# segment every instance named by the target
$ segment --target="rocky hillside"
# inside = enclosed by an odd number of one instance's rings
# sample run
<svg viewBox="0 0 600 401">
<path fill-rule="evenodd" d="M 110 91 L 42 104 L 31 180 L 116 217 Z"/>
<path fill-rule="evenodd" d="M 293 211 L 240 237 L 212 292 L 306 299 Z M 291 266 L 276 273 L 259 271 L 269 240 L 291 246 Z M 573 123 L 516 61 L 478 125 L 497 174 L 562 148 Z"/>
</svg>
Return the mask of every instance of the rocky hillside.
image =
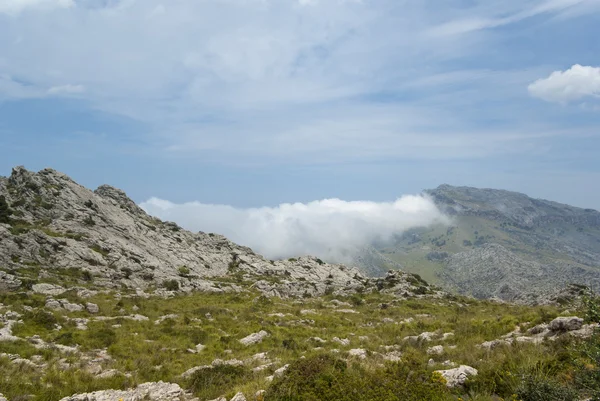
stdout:
<svg viewBox="0 0 600 401">
<path fill-rule="evenodd" d="M 297 297 L 370 290 L 379 287 L 402 294 L 432 292 L 428 286 L 411 275 L 400 272 L 394 273 L 387 280 L 368 280 L 355 269 L 340 265 L 332 265 L 311 257 L 274 261 L 265 259 L 248 248 L 240 246 L 217 234 L 189 232 L 170 222 L 163 222 L 148 215 L 120 190 L 106 185 L 92 191 L 78 184 L 65 175 L 48 168 L 36 174 L 18 166 L 8 178 L 0 177 L 0 282 L 0 289 L 32 288 L 38 283 L 109 288 L 128 288 L 155 291 L 188 291 L 196 290 L 213 292 L 240 291 L 240 284 L 250 284 L 269 296 Z"/>
<path fill-rule="evenodd" d="M 357 270 L 308 257 L 273 262 L 216 234 L 192 233 L 147 215 L 121 191 L 105 185 L 92 192 L 52 169 L 34 173 L 17 167 L 8 178 L 0 178 L 0 401 L 341 401 L 439 401 L 474 400 L 553 401 L 598 399 L 600 385 L 600 299 L 589 298 L 587 304 L 569 303 L 569 296 L 554 304 L 535 307 L 482 300 L 440 292 L 415 275 L 398 271 L 388 273 L 385 278 L 364 278 Z M 528 270 L 527 281 L 510 281 L 520 270 L 498 275 L 499 266 L 517 264 L 511 251 L 498 245 L 473 245 L 469 255 L 435 256 L 444 260 L 457 288 L 480 286 L 473 278 L 497 281 L 519 293 L 543 279 L 547 272 L 541 262 L 522 265 Z M 364 261 L 392 263 L 373 252 Z M 413 233 L 412 244 L 425 241 L 422 235 Z M 486 266 L 476 271 L 465 270 L 465 266 Z M 477 294 L 502 296 L 505 291 Z M 579 286 L 572 293 L 585 292 Z"/>
<path fill-rule="evenodd" d="M 483 189 L 443 185 L 433 190 L 426 191 L 442 211 L 453 218 L 451 225 L 411 230 L 378 249 L 385 256 L 401 264 L 407 271 L 418 272 L 426 279 L 449 289 L 483 298 L 496 297 L 510 301 L 542 302 L 558 288 L 562 288 L 572 283 L 586 285 L 600 290 L 600 212 L 531 198 L 523 194 L 503 190 Z"/>
</svg>

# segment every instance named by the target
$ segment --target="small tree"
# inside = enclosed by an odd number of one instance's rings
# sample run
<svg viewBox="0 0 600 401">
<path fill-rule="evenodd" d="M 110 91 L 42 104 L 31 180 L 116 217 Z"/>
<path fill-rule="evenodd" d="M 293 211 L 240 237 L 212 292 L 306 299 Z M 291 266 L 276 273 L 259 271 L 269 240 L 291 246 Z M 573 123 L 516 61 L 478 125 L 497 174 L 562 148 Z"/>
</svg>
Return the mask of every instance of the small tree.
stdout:
<svg viewBox="0 0 600 401">
<path fill-rule="evenodd" d="M 10 209 L 8 204 L 4 195 L 0 195 L 0 223 L 9 223 L 10 221 L 10 215 L 12 214 L 12 210 Z"/>
</svg>

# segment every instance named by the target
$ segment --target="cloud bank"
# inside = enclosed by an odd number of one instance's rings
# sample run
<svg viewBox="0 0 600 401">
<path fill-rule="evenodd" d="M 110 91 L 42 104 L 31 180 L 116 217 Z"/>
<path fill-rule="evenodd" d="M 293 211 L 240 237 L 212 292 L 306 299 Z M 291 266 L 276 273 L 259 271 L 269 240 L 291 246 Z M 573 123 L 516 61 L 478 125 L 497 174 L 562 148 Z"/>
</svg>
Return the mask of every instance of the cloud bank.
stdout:
<svg viewBox="0 0 600 401">
<path fill-rule="evenodd" d="M 565 71 L 554 71 L 549 77 L 537 80 L 528 87 L 529 93 L 533 96 L 549 102 L 554 102 L 565 103 L 575 101 L 587 97 L 600 97 L 600 67 L 584 66 L 577 64 Z"/>
<path fill-rule="evenodd" d="M 225 205 L 215 205 L 193 202 L 177 204 L 154 197 L 139 205 L 147 212 L 164 220 L 174 221 L 188 230 L 220 233 L 240 244 L 245 245 L 271 259 L 287 258 L 292 256 L 313 255 L 329 261 L 348 262 L 356 250 L 379 239 L 385 240 L 410 228 L 448 222 L 448 218 L 441 213 L 432 200 L 424 196 L 406 195 L 392 202 L 348 201 L 337 199 L 327 199 L 305 203 L 282 204 L 275 207 L 240 209 Z"/>
</svg>

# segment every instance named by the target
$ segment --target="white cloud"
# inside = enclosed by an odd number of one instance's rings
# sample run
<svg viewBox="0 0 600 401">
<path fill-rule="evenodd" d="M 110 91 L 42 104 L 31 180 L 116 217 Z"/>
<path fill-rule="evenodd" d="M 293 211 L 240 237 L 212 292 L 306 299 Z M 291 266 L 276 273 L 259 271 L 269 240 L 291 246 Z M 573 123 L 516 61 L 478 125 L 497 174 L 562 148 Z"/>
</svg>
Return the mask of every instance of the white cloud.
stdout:
<svg viewBox="0 0 600 401">
<path fill-rule="evenodd" d="M 600 67 L 584 66 L 577 64 L 565 71 L 554 71 L 549 77 L 538 80 L 529 85 L 528 90 L 531 95 L 549 102 L 554 102 L 565 103 L 575 101 L 587 97 L 600 97 Z"/>
<path fill-rule="evenodd" d="M 65 95 L 73 94 L 79 94 L 84 93 L 85 89 L 82 85 L 76 85 L 68 84 L 66 85 L 56 86 L 52 87 L 48 90 L 48 94 L 55 95 L 67 94 Z"/>
<path fill-rule="evenodd" d="M 0 13 L 5 13 L 11 15 L 15 15 L 27 9 L 42 9 L 63 8 L 73 7 L 75 4 L 74 0 L 0 0 Z"/>
<path fill-rule="evenodd" d="M 504 153 L 504 135 L 483 124 L 474 127 L 486 110 L 475 110 L 485 102 L 494 101 L 494 127 L 502 126 L 505 133 L 524 131 L 515 111 L 500 110 L 513 102 L 509 90 L 525 98 L 522 89 L 532 78 L 510 80 L 513 71 L 495 71 L 496 79 L 472 79 L 482 73 L 466 68 L 453 76 L 447 65 L 461 69 L 462 56 L 472 57 L 478 48 L 489 48 L 478 31 L 488 26 L 506 25 L 532 15 L 554 15 L 584 0 L 509 0 L 497 3 L 475 0 L 457 10 L 455 2 L 443 2 L 432 8 L 428 2 L 416 2 L 398 8 L 398 1 L 318 0 L 183 0 L 172 2 L 161 0 L 0 1 L 0 9 L 13 14 L 10 18 L 0 14 L 0 93 L 3 99 L 77 94 L 84 106 L 129 117 L 144 124 L 144 144 L 162 149 L 179 149 L 181 155 L 239 161 L 248 156 L 286 158 L 290 160 L 338 160 L 351 161 L 393 156 L 461 158 L 486 156 L 497 149 Z M 20 12 L 26 9 L 53 8 L 52 13 Z M 466 35 L 452 35 L 455 23 Z M 439 85 L 439 79 L 451 79 L 452 85 Z M 444 35 L 430 35 L 437 28 Z M 459 26 L 469 20 L 466 30 Z M 463 87 L 477 84 L 467 92 Z M 512 147 L 523 150 L 523 143 Z M 386 95 L 395 100 L 386 103 Z M 12 77 L 2 82 L 2 76 Z"/>
<path fill-rule="evenodd" d="M 347 261 L 349 256 L 362 246 L 367 245 L 378 239 L 389 239 L 392 235 L 401 233 L 410 228 L 448 222 L 448 218 L 443 215 L 428 197 L 407 195 L 400 198 L 394 202 L 345 201 L 337 199 L 329 199 L 305 203 L 284 204 L 270 208 L 239 209 L 224 205 L 212 205 L 195 202 L 176 204 L 153 197 L 140 205 L 147 212 L 164 220 L 174 221 L 189 230 L 219 233 L 240 244 L 248 246 L 271 259 L 305 255 L 313 255 L 332 261 Z"/>
</svg>

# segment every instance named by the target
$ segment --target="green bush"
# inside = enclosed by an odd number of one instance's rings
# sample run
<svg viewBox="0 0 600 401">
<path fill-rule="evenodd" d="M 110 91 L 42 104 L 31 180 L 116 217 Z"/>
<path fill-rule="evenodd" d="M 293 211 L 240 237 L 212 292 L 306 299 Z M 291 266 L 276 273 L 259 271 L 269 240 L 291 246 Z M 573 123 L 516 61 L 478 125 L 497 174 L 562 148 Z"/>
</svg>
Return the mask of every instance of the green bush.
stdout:
<svg viewBox="0 0 600 401">
<path fill-rule="evenodd" d="M 562 385 L 559 383 L 547 377 L 541 377 L 543 378 L 528 375 L 517 389 L 516 393 L 519 399 L 523 401 L 573 401 L 578 400 L 577 392 L 570 388 Z"/>
<path fill-rule="evenodd" d="M 600 401 L 600 332 L 597 330 L 595 334 L 580 345 L 579 353 L 580 357 L 578 360 L 575 383 L 581 388 L 587 391 L 592 398 L 593 401 Z"/>
<path fill-rule="evenodd" d="M 106 348 L 117 342 L 117 336 L 115 331 L 112 328 L 105 327 L 95 330 L 88 330 L 86 341 L 81 345 L 85 345 L 88 348 L 97 349 Z"/>
<path fill-rule="evenodd" d="M 175 291 L 179 290 L 179 284 L 177 280 L 173 279 L 171 280 L 167 280 L 163 282 L 163 284 L 164 288 L 170 291 Z"/>
<path fill-rule="evenodd" d="M 432 381 L 431 376 L 424 370 L 416 370 L 407 365 L 393 364 L 382 370 L 372 371 L 358 364 L 348 366 L 347 362 L 328 354 L 321 354 L 308 358 L 299 360 L 290 365 L 284 376 L 278 379 L 270 386 L 265 395 L 265 401 L 366 401 L 370 400 L 393 401 L 416 401 L 427 400 L 434 401 L 451 400 L 444 384 Z"/>
<path fill-rule="evenodd" d="M 42 327 L 48 330 L 52 330 L 55 326 L 57 324 L 57 320 L 55 316 L 51 313 L 40 309 L 32 311 L 25 314 L 25 321 L 30 320 L 36 325 Z"/>
<path fill-rule="evenodd" d="M 190 269 L 186 266 L 185 265 L 179 267 L 178 270 L 179 275 L 183 277 L 187 277 L 190 273 Z"/>
<path fill-rule="evenodd" d="M 209 369 L 201 369 L 194 374 L 189 381 L 188 385 L 195 395 L 201 399 L 212 399 L 228 393 L 235 386 L 246 382 L 251 376 L 249 369 L 243 366 L 219 365 Z"/>
<path fill-rule="evenodd" d="M 586 322 L 591 323 L 600 323 L 600 297 L 591 295 L 584 298 L 584 304 L 586 309 L 585 312 L 585 318 Z"/>
<path fill-rule="evenodd" d="M 4 195 L 0 195 L 0 223 L 4 223 L 8 224 L 10 220 L 10 215 L 12 214 L 12 210 L 9 207 L 8 203 L 7 203 Z"/>
</svg>

